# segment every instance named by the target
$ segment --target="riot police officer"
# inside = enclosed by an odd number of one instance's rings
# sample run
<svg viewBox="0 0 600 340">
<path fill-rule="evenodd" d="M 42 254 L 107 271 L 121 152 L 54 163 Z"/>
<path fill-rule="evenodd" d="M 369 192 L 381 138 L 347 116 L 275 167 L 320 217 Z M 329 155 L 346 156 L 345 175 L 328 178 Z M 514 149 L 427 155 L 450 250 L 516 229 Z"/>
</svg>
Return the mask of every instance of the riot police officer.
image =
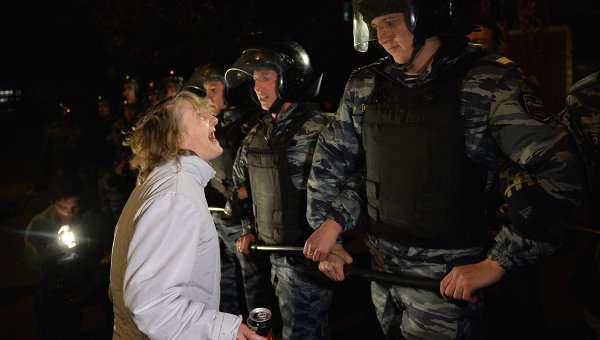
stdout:
<svg viewBox="0 0 600 340">
<path fill-rule="evenodd" d="M 157 100 L 159 101 L 166 98 L 174 96 L 177 92 L 181 90 L 184 84 L 184 80 L 182 76 L 176 75 L 174 70 L 170 70 L 167 75 L 163 77 L 160 81 L 158 85 L 158 95 Z"/>
<path fill-rule="evenodd" d="M 113 157 L 110 168 L 105 171 L 100 176 L 98 180 L 98 188 L 100 204 L 102 210 L 111 216 L 115 223 L 118 218 L 129 194 L 135 185 L 136 175 L 129 166 L 129 161 L 131 157 L 131 150 L 126 141 L 127 136 L 131 131 L 137 120 L 141 115 L 142 109 L 140 82 L 137 76 L 131 75 L 126 75 L 122 84 L 122 104 L 119 108 L 120 112 L 120 116 L 116 119 L 112 125 L 109 138 L 112 144 L 113 150 Z"/>
<path fill-rule="evenodd" d="M 582 188 L 581 167 L 565 130 L 549 124 L 541 100 L 525 83 L 519 66 L 509 59 L 467 44 L 464 31 L 456 30 L 450 1 L 356 0 L 353 4 L 355 49 L 365 52 L 371 40 L 376 40 L 387 53 L 386 57 L 353 72 L 348 81 L 334 121 L 319 138 L 308 183 L 308 219 L 315 231 L 305 243 L 305 257 L 320 262 L 319 269 L 335 280 L 344 280 L 343 266 L 350 257 L 331 254 L 341 233 L 356 228 L 363 201 L 369 222 L 368 243 L 377 269 L 392 273 L 401 273 L 442 280 L 438 292 L 372 283 L 372 298 L 382 330 L 388 338 L 425 339 L 460 339 L 474 336 L 481 312 L 480 289 L 498 282 L 507 272 L 534 262 L 556 250 L 560 240 L 555 231 L 565 213 L 580 202 Z M 520 186 L 507 199 L 516 222 L 500 229 L 489 248 L 485 248 L 487 235 L 485 197 L 496 176 L 498 164 L 503 159 L 527 173 L 538 186 Z"/>
<path fill-rule="evenodd" d="M 252 48 L 247 48 L 226 73 L 226 81 L 232 88 L 251 80 L 253 86 L 252 97 L 267 113 L 249 132 L 240 148 L 234 164 L 233 182 L 241 199 L 251 196 L 255 219 L 244 224 L 244 232 L 238 241 L 239 251 L 247 255 L 250 243 L 260 242 L 269 245 L 301 245 L 311 232 L 305 217 L 306 207 L 306 183 L 308 172 L 317 138 L 329 119 L 316 105 L 305 101 L 317 94 L 321 77 L 315 74 L 308 55 L 304 48 L 295 42 L 289 41 L 258 41 Z M 310 269 L 310 263 L 301 257 L 270 254 L 272 282 L 278 299 L 282 322 L 282 339 L 326 339 L 328 335 L 328 312 L 332 297 L 332 289 L 307 274 Z"/>
</svg>

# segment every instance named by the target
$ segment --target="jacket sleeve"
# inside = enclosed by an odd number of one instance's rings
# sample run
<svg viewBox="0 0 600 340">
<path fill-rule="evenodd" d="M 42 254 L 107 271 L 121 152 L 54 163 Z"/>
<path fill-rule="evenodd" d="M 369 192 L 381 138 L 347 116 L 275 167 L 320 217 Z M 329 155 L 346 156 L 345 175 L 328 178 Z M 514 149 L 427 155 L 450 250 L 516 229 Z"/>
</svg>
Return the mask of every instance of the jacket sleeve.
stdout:
<svg viewBox="0 0 600 340">
<path fill-rule="evenodd" d="M 507 64 L 491 63 L 479 69 L 478 73 L 467 78 L 463 95 L 463 106 L 467 107 L 466 117 L 471 123 L 466 125 L 473 131 L 477 131 L 477 116 L 486 124 L 484 135 L 488 137 L 475 138 L 467 136 L 467 149 L 475 159 L 497 160 L 503 158 L 509 159 L 515 166 L 530 175 L 542 190 L 537 190 L 534 195 L 522 196 L 519 202 L 523 213 L 527 218 L 522 219 L 525 223 L 518 226 L 513 223 L 502 228 L 495 238 L 487 257 L 499 262 L 506 270 L 516 266 L 534 263 L 555 251 L 561 242 L 548 242 L 549 239 L 557 240 L 555 232 L 561 222 L 559 216 L 551 217 L 552 213 L 561 213 L 573 208 L 580 203 L 583 190 L 582 164 L 576 156 L 574 144 L 565 130 L 548 123 L 549 116 L 545 111 L 541 100 L 527 83 L 519 66 L 509 61 Z M 498 151 L 498 157 L 489 155 Z M 509 60 L 501 58 L 497 60 Z"/>
<path fill-rule="evenodd" d="M 362 112 L 358 110 L 357 98 L 354 94 L 354 88 L 360 85 L 351 79 L 347 85 L 334 120 L 323 130 L 319 136 L 313 157 L 307 185 L 307 219 L 312 228 L 316 229 L 328 218 L 332 218 L 343 227 L 344 231 L 355 228 L 360 215 L 361 207 L 363 201 L 364 159 L 364 152 L 361 142 L 361 130 Z"/>
<path fill-rule="evenodd" d="M 136 218 L 136 231 L 129 245 L 123 291 L 125 304 L 132 313 L 133 320 L 141 331 L 151 339 L 234 339 L 241 321 L 239 316 L 223 313 L 208 307 L 208 303 L 217 292 L 210 290 L 219 284 L 214 282 L 216 276 L 208 272 L 192 279 L 193 268 L 198 268 L 198 261 L 209 263 L 220 254 L 210 246 L 210 237 L 216 237 L 209 234 L 208 211 L 204 212 L 187 198 L 177 194 L 167 194 L 150 201 Z M 192 300 L 185 296 L 190 291 L 205 297 L 202 301 Z"/>
</svg>

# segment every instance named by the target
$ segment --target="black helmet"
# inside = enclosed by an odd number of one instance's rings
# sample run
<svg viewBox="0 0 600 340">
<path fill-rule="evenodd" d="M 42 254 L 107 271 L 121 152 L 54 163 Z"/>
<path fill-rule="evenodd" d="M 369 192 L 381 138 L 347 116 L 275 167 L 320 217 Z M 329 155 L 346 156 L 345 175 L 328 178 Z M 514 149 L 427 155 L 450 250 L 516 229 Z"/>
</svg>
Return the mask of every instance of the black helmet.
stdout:
<svg viewBox="0 0 600 340">
<path fill-rule="evenodd" d="M 289 40 L 284 40 L 277 42 L 270 42 L 264 41 L 244 50 L 241 55 L 225 73 L 225 79 L 229 88 L 235 88 L 249 81 L 252 82 L 253 73 L 256 69 L 265 68 L 274 70 L 278 75 L 278 91 L 279 99 L 285 102 L 293 102 L 314 97 L 318 94 L 323 74 L 316 76 L 309 57 L 305 49 L 295 41 Z M 257 102 L 255 92 L 251 91 L 252 98 Z"/>
<path fill-rule="evenodd" d="M 161 78 L 158 87 L 158 91 L 159 99 L 163 99 L 169 96 L 169 91 L 172 91 L 171 95 L 181 90 L 184 82 L 183 77 L 176 75 L 174 70 L 170 70 L 167 74 Z"/>
<path fill-rule="evenodd" d="M 207 64 L 196 67 L 186 82 L 184 86 L 185 89 L 193 92 L 200 96 L 205 96 L 206 94 L 204 86 L 204 81 L 218 81 L 224 84 L 224 101 L 226 106 L 234 106 L 241 105 L 247 97 L 248 90 L 245 86 L 241 86 L 231 89 L 225 81 L 225 68 L 216 64 Z"/>
<path fill-rule="evenodd" d="M 371 22 L 375 17 L 398 12 L 404 13 L 406 25 L 408 29 L 414 36 L 414 44 L 415 48 L 419 48 L 428 38 L 446 33 L 451 31 L 456 10 L 455 5 L 453 0 L 353 0 L 353 7 L 354 17 L 353 24 L 354 46 L 355 50 L 362 52 L 366 52 L 368 48 L 368 42 L 376 40 L 376 33 L 371 28 Z"/>
<path fill-rule="evenodd" d="M 126 84 L 132 84 L 134 88 L 135 94 L 139 97 L 141 90 L 140 86 L 140 82 L 137 76 L 133 75 L 127 74 L 123 79 L 122 85 L 124 86 Z"/>
<path fill-rule="evenodd" d="M 194 86 L 202 86 L 204 81 L 208 80 L 219 81 L 225 84 L 224 75 L 224 70 L 222 67 L 211 64 L 206 64 L 195 68 L 189 78 L 185 81 L 185 86 L 191 85 Z"/>
<path fill-rule="evenodd" d="M 224 71 L 221 67 L 211 64 L 207 64 L 198 66 L 193 70 L 191 74 L 185 82 L 184 88 L 200 96 L 205 96 L 206 94 L 204 87 L 204 81 L 209 80 L 219 81 L 226 85 L 224 77 Z M 226 86 L 225 87 L 225 92 L 227 92 Z"/>
</svg>

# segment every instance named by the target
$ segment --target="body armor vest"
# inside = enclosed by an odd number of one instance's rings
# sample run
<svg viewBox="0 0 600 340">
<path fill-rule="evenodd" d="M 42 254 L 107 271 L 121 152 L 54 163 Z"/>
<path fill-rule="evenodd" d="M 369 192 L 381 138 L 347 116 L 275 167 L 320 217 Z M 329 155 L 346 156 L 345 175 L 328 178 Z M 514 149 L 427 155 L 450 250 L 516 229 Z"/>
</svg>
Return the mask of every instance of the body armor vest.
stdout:
<svg viewBox="0 0 600 340">
<path fill-rule="evenodd" d="M 414 88 L 408 88 L 391 79 L 379 69 L 375 69 L 375 88 L 371 97 L 362 107 L 364 112 L 363 131 L 363 145 L 366 153 L 368 214 L 371 222 L 371 232 L 375 235 L 413 246 L 450 249 L 482 245 L 486 235 L 484 193 L 487 171 L 483 166 L 474 163 L 468 159 L 465 151 L 464 128 L 459 112 L 461 83 L 467 69 L 462 70 Z"/>
<path fill-rule="evenodd" d="M 274 124 L 269 117 L 265 124 L 261 124 L 247 147 L 247 164 L 254 207 L 254 212 L 259 239 L 265 244 L 290 245 L 303 245 L 306 239 L 312 231 L 306 220 L 306 192 L 295 188 L 292 182 L 288 167 L 287 149 L 292 138 L 305 122 L 313 115 L 314 111 L 298 106 L 292 114 L 295 116 L 285 132 L 271 138 L 269 124 Z"/>
</svg>

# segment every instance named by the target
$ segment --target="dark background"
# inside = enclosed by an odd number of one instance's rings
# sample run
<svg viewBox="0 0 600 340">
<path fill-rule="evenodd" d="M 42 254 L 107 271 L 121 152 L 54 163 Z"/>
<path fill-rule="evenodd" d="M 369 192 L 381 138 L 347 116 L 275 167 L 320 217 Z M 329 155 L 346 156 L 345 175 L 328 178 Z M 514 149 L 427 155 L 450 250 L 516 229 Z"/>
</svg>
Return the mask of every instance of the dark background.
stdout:
<svg viewBox="0 0 600 340">
<path fill-rule="evenodd" d="M 2 125 L 11 125 L 10 139 L 4 133 L 1 145 L 13 141 L 16 135 L 34 135 L 58 110 L 58 103 L 63 102 L 81 116 L 94 114 L 94 99 L 98 94 L 118 96 L 119 85 L 125 75 L 135 75 L 146 81 L 166 74 L 170 70 L 186 78 L 196 66 L 211 62 L 230 65 L 242 51 L 250 32 L 261 31 L 280 34 L 296 40 L 307 49 L 316 68 L 325 74 L 319 101 L 337 102 L 351 69 L 373 60 L 378 51 L 372 47 L 367 55 L 355 52 L 352 47 L 351 1 L 334 0 L 280 1 L 248 0 L 244 1 L 190 0 L 169 1 L 153 0 L 67 0 L 65 1 L 4 3 L 0 16 L 1 38 L 0 89 L 20 89 L 22 94 L 18 105 L 1 105 Z M 579 0 L 538 0 L 536 14 L 544 25 L 569 25 L 573 39 L 573 80 L 577 80 L 599 66 L 597 21 L 600 17 L 600 2 Z M 515 29 L 519 28 L 519 7 L 525 0 L 463 0 L 471 21 L 479 15 L 480 3 L 493 2 L 496 6 L 492 14 Z M 35 150 L 36 143 L 28 144 L 29 139 L 18 141 Z M 10 148 L 4 152 L 13 153 Z"/>
</svg>

